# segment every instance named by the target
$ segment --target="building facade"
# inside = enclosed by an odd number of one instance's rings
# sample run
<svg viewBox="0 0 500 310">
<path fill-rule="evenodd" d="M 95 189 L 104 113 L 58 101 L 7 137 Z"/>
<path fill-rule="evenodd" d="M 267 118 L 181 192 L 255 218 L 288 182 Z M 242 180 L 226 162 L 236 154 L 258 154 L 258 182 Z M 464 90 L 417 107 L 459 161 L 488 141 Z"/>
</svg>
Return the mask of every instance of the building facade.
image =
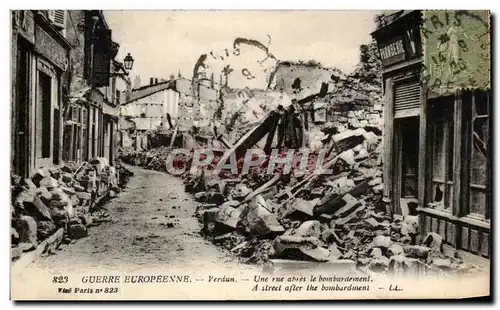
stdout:
<svg viewBox="0 0 500 310">
<path fill-rule="evenodd" d="M 114 159 L 114 134 L 117 129 L 119 96 L 115 89 L 116 79 L 125 74 L 114 74 L 124 68 L 113 60 L 118 51 L 119 45 L 111 40 L 111 32 L 101 11 L 70 10 L 20 10 L 12 12 L 12 43 L 11 47 L 12 63 L 11 72 L 12 98 L 12 131 L 11 164 L 13 173 L 23 176 L 29 176 L 38 168 L 43 166 L 58 165 L 63 162 L 89 160 L 94 157 L 106 157 L 111 164 Z"/>
<path fill-rule="evenodd" d="M 130 96 L 130 100 L 121 106 L 120 111 L 121 116 L 135 123 L 135 129 L 141 131 L 154 130 L 159 127 L 169 129 L 168 116 L 169 115 L 173 125 L 177 119 L 179 95 L 176 91 L 172 89 L 172 84 L 170 81 L 160 82 L 161 83 L 147 85 L 133 90 Z"/>
<path fill-rule="evenodd" d="M 65 12 L 57 10 L 26 10 L 24 11 L 12 11 L 11 44 L 11 83 L 12 89 L 11 96 L 11 127 L 11 164 L 12 172 L 22 176 L 28 176 L 37 168 L 48 165 L 59 164 L 62 159 L 62 116 L 64 103 L 65 88 L 68 83 L 71 45 L 65 37 Z"/>
<path fill-rule="evenodd" d="M 422 11 L 401 11 L 385 17 L 384 21 L 372 35 L 377 41 L 383 65 L 384 115 L 384 200 L 394 214 L 419 214 L 420 231 L 423 236 L 430 232 L 439 233 L 447 247 L 454 249 L 463 257 L 473 259 L 477 262 L 486 262 L 491 256 L 491 230 L 490 221 L 492 201 L 492 123 L 491 92 L 485 89 L 457 91 L 437 94 L 421 81 L 423 59 L 421 31 Z"/>
<path fill-rule="evenodd" d="M 71 51 L 71 75 L 67 108 L 64 118 L 64 161 L 87 161 L 94 157 L 106 157 L 110 163 L 114 163 L 117 125 L 119 116 L 118 107 L 122 93 L 116 91 L 117 80 L 129 81 L 124 76 L 126 72 L 121 63 L 114 60 L 119 48 L 118 43 L 112 41 L 110 29 L 101 11 L 95 11 L 72 10 L 67 12 L 67 27 L 66 34 L 73 47 Z"/>
</svg>

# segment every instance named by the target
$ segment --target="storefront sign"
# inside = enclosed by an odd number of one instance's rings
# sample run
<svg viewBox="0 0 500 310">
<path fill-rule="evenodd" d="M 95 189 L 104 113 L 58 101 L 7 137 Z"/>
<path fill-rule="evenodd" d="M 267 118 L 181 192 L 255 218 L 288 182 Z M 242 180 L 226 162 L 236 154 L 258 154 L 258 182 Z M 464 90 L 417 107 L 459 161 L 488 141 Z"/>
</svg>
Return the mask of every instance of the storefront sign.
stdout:
<svg viewBox="0 0 500 310">
<path fill-rule="evenodd" d="M 379 45 L 379 49 L 382 62 L 383 65 L 386 66 L 405 60 L 405 52 L 404 45 L 402 37 L 397 37 L 389 42 L 384 43 Z"/>
</svg>

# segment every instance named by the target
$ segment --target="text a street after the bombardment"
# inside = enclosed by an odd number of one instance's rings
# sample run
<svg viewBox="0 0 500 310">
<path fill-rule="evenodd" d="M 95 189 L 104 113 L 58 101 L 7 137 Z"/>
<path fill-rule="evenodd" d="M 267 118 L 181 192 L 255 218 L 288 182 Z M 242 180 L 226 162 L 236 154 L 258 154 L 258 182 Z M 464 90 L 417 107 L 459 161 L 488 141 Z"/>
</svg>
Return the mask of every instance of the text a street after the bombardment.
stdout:
<svg viewBox="0 0 500 310">
<path fill-rule="evenodd" d="M 402 291 L 397 285 L 375 287 L 372 276 L 426 276 L 446 279 L 488 272 L 490 256 L 491 160 L 491 94 L 483 86 L 490 78 L 475 78 L 483 84 L 466 87 L 468 79 L 432 75 L 467 58 L 467 72 L 477 59 L 473 46 L 475 40 L 454 36 L 453 22 L 483 18 L 484 13 L 448 13 L 449 23 L 441 16 L 422 21 L 422 10 L 377 12 L 260 12 L 203 12 L 203 18 L 216 20 L 208 34 L 181 21 L 200 18 L 202 12 L 160 11 L 34 10 L 13 12 L 13 81 L 12 108 L 11 239 L 12 267 L 21 274 L 40 269 L 50 272 L 58 286 L 75 280 L 84 289 L 105 284 L 194 284 L 248 283 L 249 293 L 257 285 L 259 291 L 301 292 L 315 290 L 299 279 L 310 279 L 313 273 L 322 291 L 348 292 L 379 290 L 395 293 Z M 305 28 L 298 29 L 294 21 L 289 34 L 258 24 L 253 37 L 239 28 L 219 30 L 219 22 L 262 18 L 269 25 L 292 17 Z M 334 18 L 344 22 L 374 20 L 360 34 L 345 35 L 340 29 L 334 37 L 317 26 Z M 469 50 L 457 52 L 452 43 L 444 47 L 447 61 L 436 64 L 424 42 L 435 44 L 444 33 Z M 259 282 L 228 275 L 192 273 L 222 269 L 258 271 Z M 152 21 L 174 42 L 167 42 L 148 26 L 139 34 L 146 39 L 137 42 L 139 26 L 131 27 L 125 20 Z M 281 273 L 298 279 L 282 283 L 261 280 Z M 207 39 L 225 44 L 206 47 Z M 86 275 L 70 276 L 75 270 L 86 271 Z M 465 26 L 472 39 L 480 35 Z M 304 60 L 300 51 L 312 56 Z"/>
</svg>

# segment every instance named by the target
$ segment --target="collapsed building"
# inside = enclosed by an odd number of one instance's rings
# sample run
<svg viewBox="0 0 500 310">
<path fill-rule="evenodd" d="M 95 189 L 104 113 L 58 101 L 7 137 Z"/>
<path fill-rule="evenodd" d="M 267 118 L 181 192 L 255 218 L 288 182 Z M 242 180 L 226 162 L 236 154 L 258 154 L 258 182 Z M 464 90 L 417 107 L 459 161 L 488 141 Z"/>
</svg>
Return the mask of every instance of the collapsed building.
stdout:
<svg viewBox="0 0 500 310">
<path fill-rule="evenodd" d="M 445 236 L 429 231 L 425 233 L 420 230 L 416 207 L 404 213 L 394 211 L 386 202 L 384 194 L 390 175 L 385 174 L 387 140 L 382 112 L 386 107 L 382 97 L 380 85 L 363 80 L 368 66 L 360 66 L 351 76 L 339 79 L 337 87 L 330 88 L 321 83 L 316 92 L 303 92 L 293 87 L 290 94 L 274 90 L 260 91 L 246 89 L 237 91 L 233 99 L 232 112 L 225 111 L 231 122 L 220 121 L 220 127 L 206 130 L 212 133 L 211 143 L 203 143 L 196 139 L 197 132 L 192 132 L 194 144 L 189 149 L 210 147 L 219 140 L 214 162 L 193 174 L 189 172 L 195 152 L 174 157 L 174 165 L 185 170 L 183 176 L 186 191 L 191 193 L 199 203 L 196 214 L 203 226 L 202 233 L 215 243 L 242 257 L 245 262 L 274 266 L 307 262 L 320 262 L 343 268 L 355 268 L 362 271 L 402 274 L 431 274 L 446 275 L 478 270 L 445 248 Z M 165 171 L 171 148 L 163 147 L 144 152 L 124 152 L 121 157 L 124 161 L 151 169 Z M 241 173 L 245 155 L 250 148 L 259 148 L 268 155 L 261 165 L 252 167 L 247 173 Z M 296 173 L 301 157 L 296 151 L 291 158 L 286 158 L 287 151 L 300 149 L 308 146 L 312 151 L 305 173 Z M 213 174 L 215 165 L 228 161 L 233 155 L 238 163 L 236 173 L 227 171 Z M 273 149 L 278 151 L 282 161 L 272 173 L 268 173 L 269 157 Z M 325 155 L 323 169 L 332 169 L 332 174 L 313 173 L 321 151 Z M 326 118 L 321 120 L 314 106 L 323 106 L 317 102 L 324 103 Z M 293 162 L 292 169 L 286 170 L 283 160 Z M 365 50 L 377 50 L 373 44 Z"/>
</svg>

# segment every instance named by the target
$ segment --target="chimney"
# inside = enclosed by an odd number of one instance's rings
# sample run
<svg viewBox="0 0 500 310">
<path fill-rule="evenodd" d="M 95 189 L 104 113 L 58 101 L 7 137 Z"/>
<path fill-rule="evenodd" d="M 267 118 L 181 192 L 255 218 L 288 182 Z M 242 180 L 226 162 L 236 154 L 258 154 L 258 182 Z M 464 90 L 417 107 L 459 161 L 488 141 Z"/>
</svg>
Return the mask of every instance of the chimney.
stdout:
<svg viewBox="0 0 500 310">
<path fill-rule="evenodd" d="M 139 75 L 136 75 L 134 81 L 133 89 L 134 88 L 139 88 L 143 85 L 141 85 L 141 80 Z"/>
<path fill-rule="evenodd" d="M 155 83 L 153 84 L 158 84 L 158 78 L 155 78 Z"/>
<path fill-rule="evenodd" d="M 171 73 L 169 81 L 174 81 L 175 80 L 175 76 L 176 75 L 172 74 Z"/>
<path fill-rule="evenodd" d="M 215 85 L 214 78 L 214 73 L 212 72 L 210 80 L 210 85 L 213 90 L 214 87 L 214 83 Z"/>
<path fill-rule="evenodd" d="M 150 77 L 150 85 L 153 85 L 154 83 L 154 78 L 152 77 Z"/>
</svg>

